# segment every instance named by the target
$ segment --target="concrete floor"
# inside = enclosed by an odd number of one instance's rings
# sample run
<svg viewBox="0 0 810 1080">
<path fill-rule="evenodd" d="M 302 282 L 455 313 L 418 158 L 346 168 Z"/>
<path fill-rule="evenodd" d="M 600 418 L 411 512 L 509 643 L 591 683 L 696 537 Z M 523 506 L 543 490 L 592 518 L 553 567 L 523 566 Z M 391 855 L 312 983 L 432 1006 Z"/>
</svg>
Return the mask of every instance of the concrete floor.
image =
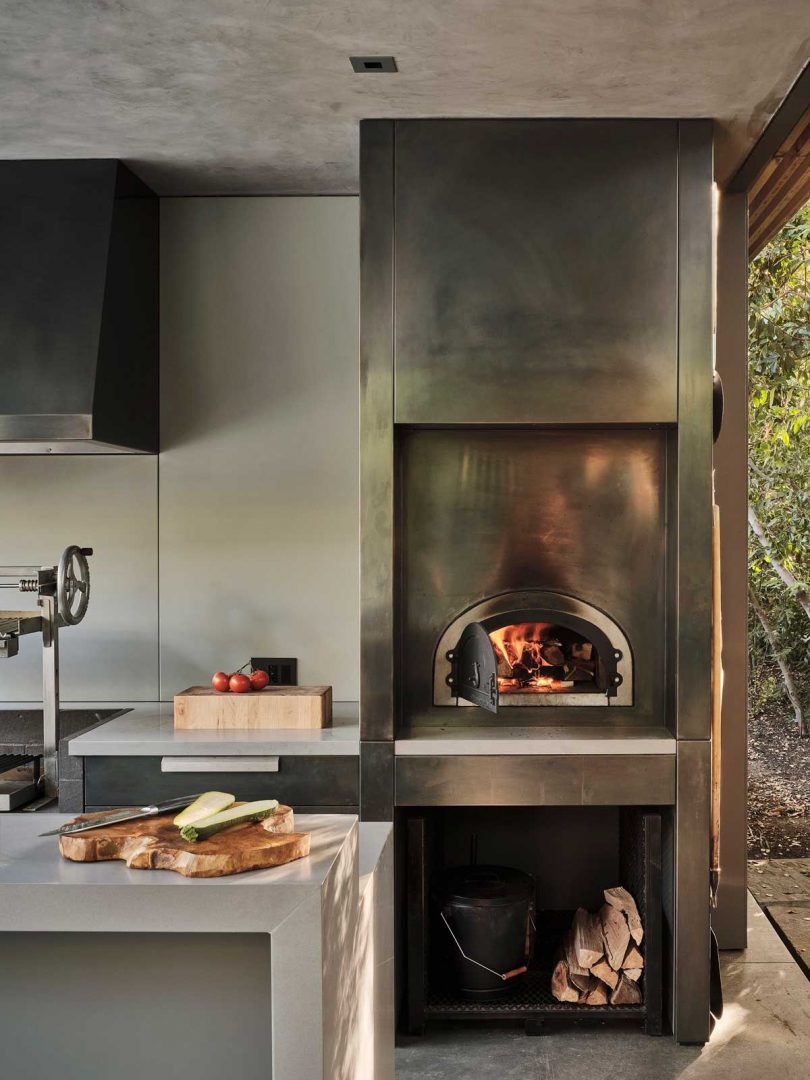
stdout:
<svg viewBox="0 0 810 1080">
<path fill-rule="evenodd" d="M 640 1032 L 611 1029 L 558 1031 L 540 1038 L 526 1038 L 521 1028 L 476 1024 L 448 1024 L 429 1028 L 426 1037 L 399 1046 L 396 1053 L 396 1079 L 404 1080 L 581 1080 L 585 1077 L 607 1077 L 625 1080 L 799 1080 L 810 1076 L 810 984 L 792 958 L 754 899 L 748 896 L 749 949 L 722 954 L 725 1012 L 707 1047 L 680 1047 L 670 1038 L 650 1038 Z"/>
</svg>

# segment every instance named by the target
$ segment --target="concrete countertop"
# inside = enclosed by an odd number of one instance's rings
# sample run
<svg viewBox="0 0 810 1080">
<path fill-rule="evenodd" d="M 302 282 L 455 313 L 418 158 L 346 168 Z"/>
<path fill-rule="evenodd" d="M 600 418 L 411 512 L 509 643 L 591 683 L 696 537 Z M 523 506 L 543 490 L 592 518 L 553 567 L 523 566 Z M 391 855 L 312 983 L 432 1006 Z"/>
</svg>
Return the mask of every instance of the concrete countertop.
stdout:
<svg viewBox="0 0 810 1080">
<path fill-rule="evenodd" d="M 16 703 L 0 704 L 0 753 L 15 754 L 41 754 L 43 750 L 43 716 L 41 706 Z M 73 706 L 60 709 L 61 743 L 63 748 L 67 739 L 120 713 L 121 709 L 116 706 L 98 707 L 92 704 L 85 707 Z"/>
<path fill-rule="evenodd" d="M 357 702 L 335 702 L 333 708 L 333 724 L 331 728 L 311 730 L 174 731 L 172 703 L 135 703 L 121 706 L 127 711 L 69 740 L 69 751 L 72 756 L 244 756 L 248 755 L 359 756 L 359 708 Z"/>
<path fill-rule="evenodd" d="M 351 815 L 296 815 L 296 830 L 311 832 L 311 856 L 276 868 L 213 879 L 190 879 L 172 871 L 130 870 L 122 862 L 74 863 L 61 858 L 56 837 L 39 837 L 41 831 L 58 827 L 72 819 L 70 814 L 0 814 L 0 931 L 173 932 L 207 932 L 246 933 L 269 932 L 309 894 L 319 895 L 346 843 L 357 849 L 358 819 Z"/>
</svg>

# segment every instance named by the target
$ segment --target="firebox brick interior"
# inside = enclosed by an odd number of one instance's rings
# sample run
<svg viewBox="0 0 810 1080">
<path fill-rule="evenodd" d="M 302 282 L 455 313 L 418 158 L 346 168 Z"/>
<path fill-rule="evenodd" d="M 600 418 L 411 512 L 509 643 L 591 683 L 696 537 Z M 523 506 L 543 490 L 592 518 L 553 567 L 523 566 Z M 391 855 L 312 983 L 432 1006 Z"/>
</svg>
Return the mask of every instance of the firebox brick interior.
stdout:
<svg viewBox="0 0 810 1080">
<path fill-rule="evenodd" d="M 703 1043 L 709 1035 L 709 876 L 713 295 L 712 132 L 710 121 L 371 120 L 361 126 L 361 537 L 362 545 L 361 812 L 366 819 L 394 820 L 400 853 L 400 990 L 414 1031 L 433 1015 L 457 1015 L 435 987 L 434 871 L 467 861 L 466 844 L 474 836 L 482 861 L 499 861 L 535 875 L 537 911 L 589 905 L 623 873 L 636 881 L 652 928 L 659 916 L 664 1025 L 683 1043 Z M 655 1008 L 652 970 L 642 1014 Z"/>
</svg>

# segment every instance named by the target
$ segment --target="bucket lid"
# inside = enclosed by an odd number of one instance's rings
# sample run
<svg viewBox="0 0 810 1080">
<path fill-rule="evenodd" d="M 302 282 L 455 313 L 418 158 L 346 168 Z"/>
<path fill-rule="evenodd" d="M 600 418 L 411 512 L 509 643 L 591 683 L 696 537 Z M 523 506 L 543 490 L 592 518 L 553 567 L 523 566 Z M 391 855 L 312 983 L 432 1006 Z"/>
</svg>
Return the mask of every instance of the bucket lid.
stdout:
<svg viewBox="0 0 810 1080">
<path fill-rule="evenodd" d="M 534 893 L 534 880 L 530 875 L 517 869 L 499 866 L 475 865 L 454 868 L 446 872 L 444 880 L 444 896 L 445 902 L 471 903 L 477 906 L 499 906 L 513 903 L 517 900 L 530 900 Z"/>
</svg>

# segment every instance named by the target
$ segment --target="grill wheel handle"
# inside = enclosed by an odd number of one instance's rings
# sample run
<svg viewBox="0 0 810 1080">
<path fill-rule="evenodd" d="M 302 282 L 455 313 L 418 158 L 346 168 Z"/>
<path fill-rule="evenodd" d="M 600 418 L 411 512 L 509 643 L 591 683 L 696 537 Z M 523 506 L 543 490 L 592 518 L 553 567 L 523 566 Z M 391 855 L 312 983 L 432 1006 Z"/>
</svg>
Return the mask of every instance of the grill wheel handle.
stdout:
<svg viewBox="0 0 810 1080">
<path fill-rule="evenodd" d="M 58 612 L 65 625 L 75 625 L 81 622 L 87 610 L 90 592 L 90 575 L 87 557 L 93 554 L 93 548 L 82 548 L 71 544 L 63 553 L 60 559 L 57 572 L 57 596 Z"/>
</svg>

